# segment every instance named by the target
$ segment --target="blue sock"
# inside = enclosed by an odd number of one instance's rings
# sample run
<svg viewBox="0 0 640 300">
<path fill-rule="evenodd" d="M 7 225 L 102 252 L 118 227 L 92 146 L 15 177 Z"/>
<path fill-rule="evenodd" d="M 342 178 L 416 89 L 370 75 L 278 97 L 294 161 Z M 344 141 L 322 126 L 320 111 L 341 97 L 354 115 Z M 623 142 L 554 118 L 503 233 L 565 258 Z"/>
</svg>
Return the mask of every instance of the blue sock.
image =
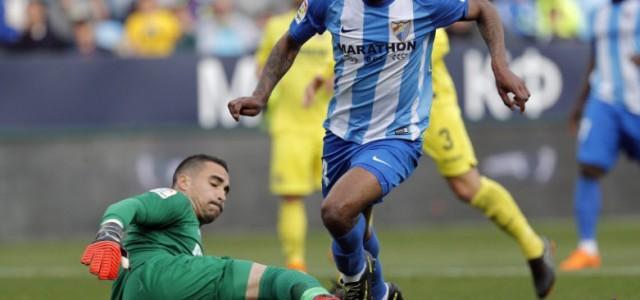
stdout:
<svg viewBox="0 0 640 300">
<path fill-rule="evenodd" d="M 363 242 L 366 225 L 365 218 L 360 214 L 358 221 L 350 232 L 340 237 L 334 237 L 332 245 L 332 250 L 335 262 L 339 272 L 347 276 L 354 276 L 363 270 L 365 264 L 364 255 Z"/>
<path fill-rule="evenodd" d="M 387 291 L 387 287 L 383 277 L 381 260 L 379 258 L 380 247 L 375 230 L 371 227 L 371 235 L 369 239 L 364 244 L 364 249 L 368 251 L 376 261 L 373 275 L 372 284 L 372 293 L 373 299 L 380 299 L 384 296 Z"/>
<path fill-rule="evenodd" d="M 581 175 L 576 185 L 576 190 L 574 202 L 577 219 L 578 231 L 580 240 L 591 239 L 596 239 L 596 230 L 601 203 L 601 193 L 599 181 Z"/>
</svg>

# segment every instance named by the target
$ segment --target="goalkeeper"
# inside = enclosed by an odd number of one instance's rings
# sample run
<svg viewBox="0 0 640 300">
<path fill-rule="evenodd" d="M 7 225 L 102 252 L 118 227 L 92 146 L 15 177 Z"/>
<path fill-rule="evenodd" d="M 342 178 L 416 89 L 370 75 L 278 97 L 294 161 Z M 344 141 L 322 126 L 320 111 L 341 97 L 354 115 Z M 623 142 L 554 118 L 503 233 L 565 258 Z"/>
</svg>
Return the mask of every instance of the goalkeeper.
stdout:
<svg viewBox="0 0 640 300">
<path fill-rule="evenodd" d="M 227 165 L 222 159 L 202 154 L 188 157 L 179 164 L 173 176 L 173 187 L 156 189 L 143 194 L 120 201 L 110 206 L 105 213 L 95 241 L 85 249 L 81 262 L 89 267 L 89 271 L 100 279 L 114 280 L 111 299 L 277 299 L 338 300 L 324 289 L 316 279 L 301 272 L 267 266 L 252 262 L 225 257 L 203 256 L 200 226 L 212 222 L 222 213 L 230 185 Z M 121 256 L 128 251 L 128 259 Z"/>
</svg>

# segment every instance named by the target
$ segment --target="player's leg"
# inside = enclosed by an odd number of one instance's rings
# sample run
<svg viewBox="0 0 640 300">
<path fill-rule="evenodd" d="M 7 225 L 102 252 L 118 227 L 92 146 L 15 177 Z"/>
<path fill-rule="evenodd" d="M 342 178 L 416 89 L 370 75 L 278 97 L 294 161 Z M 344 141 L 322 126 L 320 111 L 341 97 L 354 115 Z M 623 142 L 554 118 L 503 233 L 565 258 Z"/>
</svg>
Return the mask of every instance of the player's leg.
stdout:
<svg viewBox="0 0 640 300">
<path fill-rule="evenodd" d="M 299 271 L 268 266 L 249 261 L 241 260 L 227 259 L 227 264 L 225 268 L 224 276 L 221 282 L 217 299 L 227 299 L 231 300 L 242 299 L 301 300 L 338 299 L 330 296 L 329 292 L 314 278 L 304 273 Z"/>
<path fill-rule="evenodd" d="M 323 202 L 321 211 L 323 223 L 333 237 L 332 252 L 338 271 L 342 274 L 341 279 L 348 293 L 354 296 L 347 295 L 345 299 L 369 299 L 367 298 L 359 298 L 371 293 L 371 275 L 373 268 L 371 258 L 364 252 L 364 238 L 366 230 L 366 221 L 361 212 L 378 200 L 382 195 L 382 190 L 375 176 L 363 168 L 357 167 L 349 170 L 337 181 Z"/>
<path fill-rule="evenodd" d="M 447 177 L 447 180 L 453 191 L 464 201 L 483 212 L 485 216 L 517 241 L 524 256 L 528 260 L 540 257 L 543 252 L 544 244 L 542 238 L 536 234 L 521 211 L 510 193 L 500 184 L 486 177 L 481 176 L 477 169 L 473 169 L 462 175 L 455 177 Z"/>
<path fill-rule="evenodd" d="M 220 288 L 219 284 L 223 277 L 227 263 L 226 259 L 204 256 L 180 255 L 176 256 L 161 254 L 150 259 L 143 264 L 126 271 L 126 281 L 121 283 L 122 289 L 121 299 L 144 300 L 204 299 L 219 299 L 218 294 Z"/>
<path fill-rule="evenodd" d="M 430 125 L 425 134 L 424 150 L 433 158 L 437 165 L 440 173 L 445 178 L 451 189 L 458 198 L 482 211 L 488 218 L 517 241 L 524 255 L 528 259 L 540 257 L 543 252 L 543 241 L 532 229 L 510 193 L 500 184 L 480 174 L 476 168 L 477 162 L 471 142 L 463 122 L 459 109 L 455 104 L 448 106 L 437 106 L 432 109 Z"/>
<path fill-rule="evenodd" d="M 375 261 L 374 265 L 375 265 L 372 282 L 372 294 L 377 297 L 373 299 L 387 299 L 402 300 L 403 298 L 401 291 L 395 284 L 389 282 L 385 282 L 383 276 L 383 268 L 382 263 L 379 257 L 380 249 L 380 245 L 373 223 L 373 207 L 372 207 L 364 212 L 365 217 L 368 230 L 365 233 L 364 249 L 370 254 Z"/>
<path fill-rule="evenodd" d="M 305 251 L 305 244 L 307 228 L 307 220 L 304 199 L 299 196 L 294 196 L 288 195 L 286 196 L 281 196 L 281 200 L 278 217 L 278 233 L 285 257 L 285 261 L 287 268 L 296 270 L 306 272 Z"/>
<path fill-rule="evenodd" d="M 377 202 L 392 189 L 397 186 L 410 175 L 416 166 L 420 153 L 419 142 L 412 142 L 396 140 L 392 141 L 380 141 L 362 145 L 356 145 L 351 148 L 342 141 L 337 141 L 329 137 L 328 141 L 325 137 L 325 176 L 323 180 L 323 191 L 326 196 L 322 206 L 322 214 L 323 222 L 334 238 L 333 249 L 334 259 L 339 271 L 343 274 L 342 279 L 349 294 L 350 284 L 369 285 L 368 275 L 373 270 L 369 261 L 369 257 L 364 250 L 364 239 L 367 227 L 365 217 L 361 213 Z M 381 271 L 375 281 L 384 284 Z M 343 145 L 341 150 L 333 144 Z M 331 154 L 337 154 L 338 160 Z M 373 295 L 376 300 L 379 295 Z M 347 161 L 342 163 L 336 161 Z"/>
<path fill-rule="evenodd" d="M 585 113 L 579 129 L 577 154 L 580 172 L 575 185 L 574 200 L 574 208 L 579 239 L 578 246 L 567 259 L 561 263 L 560 268 L 566 271 L 572 271 L 587 268 L 596 268 L 601 265 L 596 236 L 597 225 L 601 203 L 601 197 L 600 180 L 613 165 L 617 159 L 620 145 L 620 130 L 618 117 L 613 107 L 594 98 L 590 98 L 585 109 Z"/>
<path fill-rule="evenodd" d="M 453 101 L 444 102 L 449 104 L 432 107 L 430 125 L 425 134 L 424 150 L 433 158 L 437 165 L 440 173 L 446 180 L 451 189 L 458 198 L 483 212 L 487 218 L 517 241 L 532 270 L 537 294 L 544 296 L 550 290 L 555 278 L 551 263 L 544 263 L 545 245 L 542 239 L 531 227 L 512 196 L 501 184 L 481 175 L 476 167 L 477 162 L 471 142 L 463 122 L 459 108 Z"/>
<path fill-rule="evenodd" d="M 305 256 L 305 244 L 307 228 L 307 219 L 304 201 L 304 197 L 316 190 L 316 180 L 318 171 L 315 166 L 317 158 L 312 154 L 317 142 L 311 140 L 312 137 L 303 136 L 299 134 L 283 133 L 272 135 L 271 173 L 270 184 L 272 193 L 280 197 L 280 203 L 277 226 L 278 232 L 285 258 L 286 267 L 301 271 L 306 271 Z"/>
<path fill-rule="evenodd" d="M 600 180 L 606 173 L 604 169 L 597 166 L 585 164 L 580 164 L 580 173 L 575 185 L 574 196 L 574 210 L 579 240 L 577 248 L 572 252 L 570 256 L 561 263 L 560 268 L 564 271 L 571 271 L 580 270 L 586 268 L 596 268 L 600 267 L 601 261 L 598 248 L 596 236 L 597 225 L 601 206 L 601 195 Z"/>
</svg>

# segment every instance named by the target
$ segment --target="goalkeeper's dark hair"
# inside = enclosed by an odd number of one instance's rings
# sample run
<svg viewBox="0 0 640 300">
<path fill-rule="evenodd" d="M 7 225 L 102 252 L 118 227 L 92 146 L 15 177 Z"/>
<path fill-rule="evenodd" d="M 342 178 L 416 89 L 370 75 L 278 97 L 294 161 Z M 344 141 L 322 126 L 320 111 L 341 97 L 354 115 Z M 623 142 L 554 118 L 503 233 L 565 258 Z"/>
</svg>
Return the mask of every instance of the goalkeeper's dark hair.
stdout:
<svg viewBox="0 0 640 300">
<path fill-rule="evenodd" d="M 186 158 L 182 161 L 180 163 L 176 169 L 173 175 L 172 182 L 172 187 L 176 184 L 178 176 L 184 171 L 199 167 L 203 163 L 207 162 L 211 162 L 217 164 L 221 166 L 228 172 L 228 168 L 227 163 L 223 160 L 217 157 L 205 154 L 195 154 L 197 155 L 192 155 Z"/>
</svg>

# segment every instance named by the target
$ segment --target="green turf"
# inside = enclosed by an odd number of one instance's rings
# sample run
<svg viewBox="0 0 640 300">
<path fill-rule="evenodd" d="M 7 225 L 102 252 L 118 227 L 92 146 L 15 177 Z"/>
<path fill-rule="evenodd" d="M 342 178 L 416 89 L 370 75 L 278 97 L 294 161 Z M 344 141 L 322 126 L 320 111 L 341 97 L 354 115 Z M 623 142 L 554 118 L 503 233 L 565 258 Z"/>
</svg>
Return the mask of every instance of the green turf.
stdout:
<svg viewBox="0 0 640 300">
<path fill-rule="evenodd" d="M 428 226 L 380 231 L 383 247 L 382 258 L 387 279 L 397 282 L 403 290 L 407 299 L 535 299 L 526 266 L 515 243 L 488 223 L 453 226 Z M 0 245 L 0 299 L 107 299 L 109 292 L 109 283 L 95 280 L 78 261 L 84 246 L 80 241 L 62 241 Z M 606 220 L 601 224 L 599 232 L 604 265 L 600 270 L 568 274 L 560 273 L 557 285 L 551 299 L 640 299 L 640 221 L 627 221 Z M 277 265 L 282 264 L 275 235 L 267 234 L 242 234 L 237 233 L 204 237 L 207 254 L 226 255 Z M 333 267 L 327 256 L 329 239 L 323 231 L 311 233 L 308 254 L 310 260 L 309 271 L 327 283 L 334 274 Z M 557 243 L 557 258 L 564 258 L 575 244 L 573 225 L 569 222 L 544 222 L 535 224 L 539 231 L 553 238 Z"/>
</svg>

